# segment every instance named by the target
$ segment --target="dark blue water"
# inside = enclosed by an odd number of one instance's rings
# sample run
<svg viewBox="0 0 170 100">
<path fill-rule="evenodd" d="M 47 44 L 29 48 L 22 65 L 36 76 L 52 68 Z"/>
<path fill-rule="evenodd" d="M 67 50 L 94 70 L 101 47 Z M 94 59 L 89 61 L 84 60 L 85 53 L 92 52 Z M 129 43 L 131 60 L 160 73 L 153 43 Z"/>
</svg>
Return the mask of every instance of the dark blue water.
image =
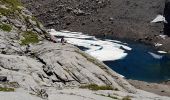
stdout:
<svg viewBox="0 0 170 100">
<path fill-rule="evenodd" d="M 168 80 L 170 79 L 170 55 L 166 54 L 160 54 L 155 51 L 152 47 L 143 44 L 135 43 L 136 44 L 132 43 L 134 44 L 129 44 L 129 46 L 133 49 L 130 51 L 126 51 L 128 54 L 128 56 L 123 59 L 122 59 L 115 61 L 105 61 L 104 63 L 114 70 L 115 71 L 122 75 L 123 75 L 128 79 L 132 79 L 144 81 L 151 82 L 159 82 L 163 81 Z M 162 58 L 160 59 L 156 59 L 151 55 L 147 52 L 152 52 L 159 55 L 162 55 Z"/>
<path fill-rule="evenodd" d="M 165 81 L 170 79 L 170 55 L 166 54 L 163 54 L 157 53 L 157 51 L 153 48 L 149 46 L 144 44 L 136 43 L 132 42 L 134 43 L 130 43 L 127 45 L 133 49 L 130 51 L 126 51 L 128 54 L 128 56 L 127 56 L 123 59 L 118 60 L 114 61 L 105 61 L 104 63 L 114 70 L 115 71 L 120 74 L 124 76 L 126 77 L 124 78 L 138 80 L 149 82 L 160 82 Z M 155 59 L 149 52 L 156 53 L 154 54 L 160 55 L 163 57 L 159 59 Z M 82 48 L 82 47 L 79 49 L 86 50 L 86 48 Z"/>
</svg>

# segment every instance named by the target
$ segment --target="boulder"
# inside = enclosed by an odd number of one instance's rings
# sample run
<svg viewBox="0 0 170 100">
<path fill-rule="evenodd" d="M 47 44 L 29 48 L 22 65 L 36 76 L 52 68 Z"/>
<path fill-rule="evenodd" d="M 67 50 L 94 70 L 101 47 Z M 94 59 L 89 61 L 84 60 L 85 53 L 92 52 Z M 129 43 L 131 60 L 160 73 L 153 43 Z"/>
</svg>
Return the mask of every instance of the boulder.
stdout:
<svg viewBox="0 0 170 100">
<path fill-rule="evenodd" d="M 0 82 L 7 82 L 8 81 L 6 76 L 0 76 Z"/>
</svg>

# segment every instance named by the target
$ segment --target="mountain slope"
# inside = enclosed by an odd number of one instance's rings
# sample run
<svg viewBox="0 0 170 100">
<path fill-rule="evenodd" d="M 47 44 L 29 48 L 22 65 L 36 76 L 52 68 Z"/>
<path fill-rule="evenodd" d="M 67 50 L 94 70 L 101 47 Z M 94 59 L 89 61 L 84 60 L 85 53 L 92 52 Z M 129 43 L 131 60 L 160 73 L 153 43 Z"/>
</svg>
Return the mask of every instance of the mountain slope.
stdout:
<svg viewBox="0 0 170 100">
<path fill-rule="evenodd" d="M 150 23 L 159 15 L 165 16 L 165 17 L 169 22 L 169 13 L 168 15 L 169 9 L 168 0 L 142 0 L 138 1 L 134 0 L 92 0 L 94 1 L 88 0 L 51 0 L 35 0 L 37 1 L 31 0 L 21 0 L 31 12 L 48 28 L 53 28 L 57 30 L 65 30 L 81 32 L 93 35 L 100 37 L 111 38 L 118 38 L 138 41 L 154 45 L 157 43 L 164 44 L 156 48 L 170 52 L 170 45 L 169 47 L 170 40 L 167 36 L 163 38 L 159 35 L 169 35 L 168 30 L 170 29 L 168 24 L 162 22 Z"/>
<path fill-rule="evenodd" d="M 120 99 L 124 98 L 143 99 L 147 99 L 152 100 L 156 98 L 161 99 L 167 100 L 170 98 L 160 96 L 150 93 L 139 90 L 136 89 L 132 86 L 124 79 L 120 75 L 113 71 L 101 62 L 79 50 L 79 49 L 69 44 L 63 45 L 59 43 L 54 43 L 49 40 L 49 35 L 45 28 L 37 21 L 27 9 L 23 7 L 21 3 L 16 0 L 0 0 L 0 42 L 0 94 L 0 98 L 4 100 L 24 100 L 43 100 L 41 99 L 53 100 L 57 98 L 60 100 L 64 100 L 61 98 L 74 98 L 74 100 L 79 100 L 83 98 L 87 100 L 109 100 L 118 98 Z M 88 89 L 97 90 L 101 91 L 92 91 Z"/>
</svg>

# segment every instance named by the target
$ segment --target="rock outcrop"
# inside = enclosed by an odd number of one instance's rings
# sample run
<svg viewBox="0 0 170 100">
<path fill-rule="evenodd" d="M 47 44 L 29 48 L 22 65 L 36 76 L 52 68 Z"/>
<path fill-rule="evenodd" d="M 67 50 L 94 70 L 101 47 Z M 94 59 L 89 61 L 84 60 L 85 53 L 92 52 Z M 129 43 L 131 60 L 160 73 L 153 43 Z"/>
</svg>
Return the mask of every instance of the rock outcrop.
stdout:
<svg viewBox="0 0 170 100">
<path fill-rule="evenodd" d="M 9 55 L 1 54 L 0 57 L 0 61 L 1 71 L 4 75 L 8 77 L 9 81 L 13 81 L 14 80 L 18 82 L 23 88 L 27 88 L 43 86 L 47 86 L 59 88 L 70 87 L 74 86 L 76 87 L 80 86 L 84 84 L 89 84 L 108 85 L 112 86 L 115 89 L 119 89 L 117 90 L 135 93 L 136 91 L 134 87 L 133 87 L 127 82 L 123 79 L 118 74 L 114 72 L 105 65 L 97 60 L 93 60 L 96 62 L 90 61 L 82 55 L 88 55 L 84 53 L 77 48 L 73 46 L 66 44 L 68 45 L 55 44 L 47 41 L 45 42 L 31 46 L 29 49 L 30 53 L 29 51 L 26 55 L 28 56 L 21 55 L 23 56 L 13 55 Z"/>
</svg>

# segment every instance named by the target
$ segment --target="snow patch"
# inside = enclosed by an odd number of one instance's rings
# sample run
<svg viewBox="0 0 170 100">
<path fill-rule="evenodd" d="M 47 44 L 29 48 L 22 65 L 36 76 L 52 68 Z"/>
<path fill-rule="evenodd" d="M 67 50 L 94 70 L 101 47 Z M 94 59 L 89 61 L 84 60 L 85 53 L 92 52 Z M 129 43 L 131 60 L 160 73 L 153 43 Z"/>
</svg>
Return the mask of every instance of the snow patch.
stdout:
<svg viewBox="0 0 170 100">
<path fill-rule="evenodd" d="M 162 51 L 158 51 L 158 53 L 165 54 L 168 52 Z"/>
<path fill-rule="evenodd" d="M 151 22 L 151 23 L 155 23 L 160 22 L 168 23 L 163 15 L 157 15 L 155 19 L 152 21 Z"/>
<path fill-rule="evenodd" d="M 162 59 L 163 57 L 163 56 L 150 52 L 148 52 L 153 58 L 158 59 Z"/>
<path fill-rule="evenodd" d="M 155 42 L 155 46 L 158 47 L 163 45 L 164 44 L 156 43 Z"/>
<path fill-rule="evenodd" d="M 93 36 L 86 35 L 80 32 L 76 32 L 62 31 L 56 31 L 53 29 L 51 29 L 50 34 L 56 36 L 64 36 L 68 43 L 78 46 L 81 46 L 89 49 L 85 51 L 85 52 L 98 59 L 101 61 L 108 61 L 121 59 L 125 58 L 128 54 L 124 51 L 128 50 L 132 50 L 132 48 L 128 47 L 126 43 L 123 43 L 119 41 L 115 40 L 111 40 L 107 39 L 108 40 L 103 40 L 97 39 Z"/>
<path fill-rule="evenodd" d="M 167 36 L 165 35 L 159 35 L 162 39 L 166 39 Z"/>
</svg>

